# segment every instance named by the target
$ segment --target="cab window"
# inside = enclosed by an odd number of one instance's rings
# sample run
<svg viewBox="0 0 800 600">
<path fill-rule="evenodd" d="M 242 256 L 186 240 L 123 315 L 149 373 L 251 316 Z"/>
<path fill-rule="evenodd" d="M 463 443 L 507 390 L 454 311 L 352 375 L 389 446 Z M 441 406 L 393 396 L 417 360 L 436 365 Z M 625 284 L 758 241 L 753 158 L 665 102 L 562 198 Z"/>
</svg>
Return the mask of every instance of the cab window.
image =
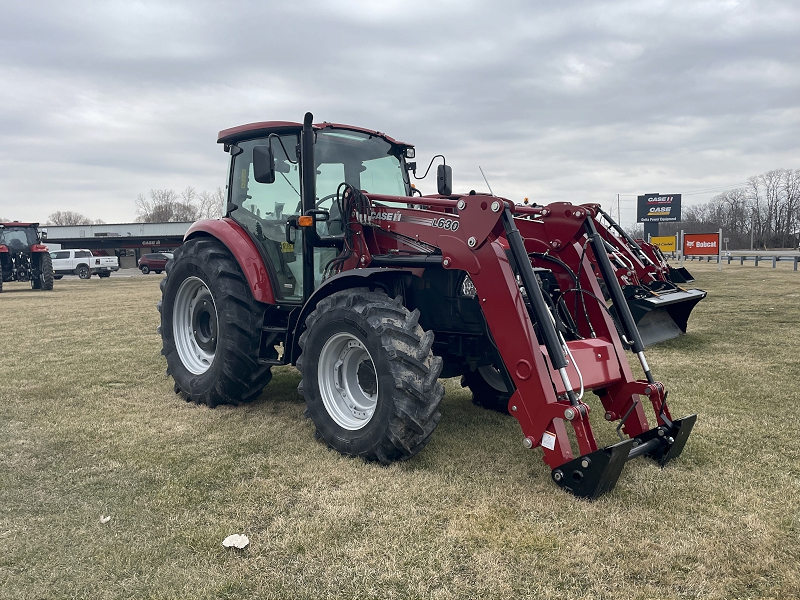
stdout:
<svg viewBox="0 0 800 600">
<path fill-rule="evenodd" d="M 280 299 L 301 301 L 303 296 L 302 283 L 302 232 L 298 231 L 293 244 L 286 242 L 286 223 L 288 217 L 300 214 L 301 206 L 299 165 L 294 155 L 294 150 L 298 142 L 297 134 L 280 136 L 280 143 L 277 138 L 245 141 L 237 145 L 241 152 L 234 157 L 231 180 L 231 202 L 238 207 L 230 216 L 251 233 L 264 249 L 269 260 L 271 270 L 277 284 L 275 292 Z M 274 183 L 268 184 L 259 183 L 255 180 L 252 163 L 253 147 L 271 145 L 275 156 L 276 170 Z"/>
</svg>

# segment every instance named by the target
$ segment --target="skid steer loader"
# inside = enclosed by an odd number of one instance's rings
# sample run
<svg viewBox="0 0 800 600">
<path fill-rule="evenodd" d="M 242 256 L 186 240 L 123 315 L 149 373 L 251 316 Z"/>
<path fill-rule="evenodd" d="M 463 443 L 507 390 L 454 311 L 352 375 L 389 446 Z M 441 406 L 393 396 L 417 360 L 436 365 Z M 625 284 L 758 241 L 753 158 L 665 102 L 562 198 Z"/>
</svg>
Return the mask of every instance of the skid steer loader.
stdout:
<svg viewBox="0 0 800 600">
<path fill-rule="evenodd" d="M 423 196 L 410 185 L 415 147 L 373 130 L 331 123 L 314 124 L 309 112 L 303 122 L 261 122 L 223 130 L 217 139 L 231 156 L 226 217 L 194 223 L 166 268 L 159 305 L 164 356 L 177 394 L 209 406 L 254 401 L 271 379 L 271 366 L 293 364 L 301 371 L 300 391 L 319 438 L 341 453 L 383 463 L 408 459 L 425 447 L 440 419 L 441 377 L 465 376 L 476 394 L 502 387 L 495 397 L 520 424 L 524 449 L 541 448 L 555 484 L 577 495 L 593 499 L 613 488 L 627 460 L 644 455 L 663 465 L 681 454 L 697 415 L 674 419 L 667 408 L 665 387 L 653 377 L 643 351 L 643 345 L 597 224 L 594 208 L 560 204 L 545 211 L 519 207 L 503 198 L 477 193 L 453 194 L 450 166 L 437 165 L 438 194 Z M 589 390 L 598 396 L 607 421 L 617 422 L 618 443 L 599 448 L 589 423 Z M 556 248 L 578 268 L 555 268 L 552 258 L 537 260 L 543 243 Z M 645 377 L 635 379 L 624 352 L 630 345 Z M 599 281 L 603 281 L 617 309 L 620 331 L 605 303 Z M 649 425 L 644 404 L 652 405 L 654 424 Z"/>
</svg>

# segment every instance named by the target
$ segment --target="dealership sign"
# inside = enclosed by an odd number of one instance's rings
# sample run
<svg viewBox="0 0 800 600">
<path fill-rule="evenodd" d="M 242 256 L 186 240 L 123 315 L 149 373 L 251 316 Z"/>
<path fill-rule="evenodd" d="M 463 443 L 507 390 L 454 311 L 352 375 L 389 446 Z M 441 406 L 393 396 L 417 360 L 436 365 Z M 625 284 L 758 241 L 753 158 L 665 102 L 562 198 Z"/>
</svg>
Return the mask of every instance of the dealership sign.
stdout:
<svg viewBox="0 0 800 600">
<path fill-rule="evenodd" d="M 714 233 L 712 234 L 684 234 L 683 247 L 683 253 L 685 256 L 696 255 L 718 255 L 720 251 L 720 233 Z"/>
<path fill-rule="evenodd" d="M 647 194 L 637 197 L 637 222 L 675 222 L 681 220 L 681 194 L 672 194 L 668 195 L 654 194 Z"/>
<path fill-rule="evenodd" d="M 659 247 L 662 252 L 675 252 L 677 249 L 677 245 L 676 236 L 652 236 L 649 241 L 652 244 Z"/>
</svg>

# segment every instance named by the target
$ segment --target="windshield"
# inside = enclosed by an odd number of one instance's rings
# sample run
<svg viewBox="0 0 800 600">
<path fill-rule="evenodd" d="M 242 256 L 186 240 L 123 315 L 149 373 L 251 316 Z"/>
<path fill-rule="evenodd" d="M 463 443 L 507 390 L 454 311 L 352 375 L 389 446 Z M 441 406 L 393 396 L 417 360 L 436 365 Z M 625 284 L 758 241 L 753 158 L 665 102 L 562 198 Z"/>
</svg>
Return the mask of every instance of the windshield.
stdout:
<svg viewBox="0 0 800 600">
<path fill-rule="evenodd" d="M 33 227 L 6 227 L 0 229 L 0 244 L 5 245 L 12 251 L 18 252 L 27 249 L 38 242 L 36 231 Z"/>
<path fill-rule="evenodd" d="M 400 196 L 409 196 L 407 176 L 401 157 L 402 149 L 392 145 L 384 139 L 371 134 L 341 129 L 327 129 L 318 133 L 315 146 L 316 180 L 317 203 L 322 204 L 327 197 L 335 195 L 340 184 L 345 182 L 367 193 Z"/>
</svg>

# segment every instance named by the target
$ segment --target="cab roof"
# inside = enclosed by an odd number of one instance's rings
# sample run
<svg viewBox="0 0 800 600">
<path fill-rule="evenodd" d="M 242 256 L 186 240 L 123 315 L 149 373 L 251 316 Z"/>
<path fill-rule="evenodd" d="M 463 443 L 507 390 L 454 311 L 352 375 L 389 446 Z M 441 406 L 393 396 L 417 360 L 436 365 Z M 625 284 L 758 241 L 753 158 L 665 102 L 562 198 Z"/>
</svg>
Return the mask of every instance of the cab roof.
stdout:
<svg viewBox="0 0 800 600">
<path fill-rule="evenodd" d="M 239 141 L 262 137 L 270 133 L 289 133 L 295 131 L 299 132 L 302 128 L 302 123 L 285 121 L 267 121 L 247 124 L 219 131 L 217 143 L 232 144 Z M 392 144 L 403 147 L 414 147 L 410 144 L 399 141 L 381 132 L 343 124 L 325 122 L 311 125 L 316 130 L 321 130 L 329 128 L 344 129 L 364 133 L 382 138 Z"/>
<path fill-rule="evenodd" d="M 14 221 L 12 222 L 0 222 L 0 227 L 38 227 L 40 223 L 26 222 L 18 222 Z"/>
</svg>

